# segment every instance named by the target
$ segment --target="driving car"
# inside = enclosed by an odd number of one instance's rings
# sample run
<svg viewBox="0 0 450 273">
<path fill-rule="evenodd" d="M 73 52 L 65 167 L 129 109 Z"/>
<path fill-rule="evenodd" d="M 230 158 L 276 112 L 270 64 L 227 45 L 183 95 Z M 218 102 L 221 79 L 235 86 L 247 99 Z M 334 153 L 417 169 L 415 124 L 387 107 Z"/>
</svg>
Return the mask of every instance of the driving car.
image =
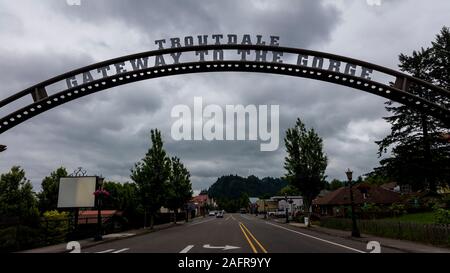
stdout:
<svg viewBox="0 0 450 273">
<path fill-rule="evenodd" d="M 211 216 L 215 216 L 217 212 L 215 211 L 210 211 L 208 215 Z"/>
<path fill-rule="evenodd" d="M 223 211 L 219 211 L 218 213 L 217 211 L 216 218 L 223 218 Z"/>
</svg>

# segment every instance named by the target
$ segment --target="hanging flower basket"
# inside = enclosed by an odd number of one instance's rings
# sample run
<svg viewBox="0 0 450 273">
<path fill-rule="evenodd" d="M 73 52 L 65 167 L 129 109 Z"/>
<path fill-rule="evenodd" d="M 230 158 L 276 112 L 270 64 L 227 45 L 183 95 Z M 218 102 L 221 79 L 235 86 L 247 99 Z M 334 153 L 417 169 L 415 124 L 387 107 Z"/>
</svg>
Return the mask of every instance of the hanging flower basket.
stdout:
<svg viewBox="0 0 450 273">
<path fill-rule="evenodd" d="M 93 193 L 96 197 L 104 198 L 102 197 L 109 197 L 110 195 L 110 193 L 108 191 L 101 189 L 97 190 Z"/>
</svg>

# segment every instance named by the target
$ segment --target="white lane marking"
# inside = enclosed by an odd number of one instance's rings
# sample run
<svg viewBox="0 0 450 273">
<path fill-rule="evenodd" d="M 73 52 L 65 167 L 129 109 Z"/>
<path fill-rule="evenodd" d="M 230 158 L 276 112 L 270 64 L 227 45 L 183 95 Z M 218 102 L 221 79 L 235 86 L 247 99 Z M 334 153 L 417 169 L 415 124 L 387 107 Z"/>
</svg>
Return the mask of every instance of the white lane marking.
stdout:
<svg viewBox="0 0 450 273">
<path fill-rule="evenodd" d="M 180 253 L 187 253 L 195 246 L 193 245 L 188 245 L 188 246 L 184 248 L 184 249 L 179 252 Z"/>
<path fill-rule="evenodd" d="M 107 250 L 101 251 L 99 252 L 95 252 L 98 253 L 108 253 L 113 251 L 116 249 L 109 249 Z"/>
<path fill-rule="evenodd" d="M 115 253 L 119 253 L 129 250 L 129 248 L 125 248 L 112 252 Z"/>
<path fill-rule="evenodd" d="M 279 228 L 282 229 L 295 233 L 311 238 L 328 243 L 334 245 L 347 249 L 357 252 L 362 253 L 367 253 L 354 248 L 353 248 L 343 245 L 330 241 L 313 236 L 300 232 L 283 227 L 278 225 L 267 222 L 266 223 L 268 224 Z"/>
<path fill-rule="evenodd" d="M 209 244 L 205 244 L 207 245 L 203 245 L 203 248 L 210 249 L 221 249 L 225 251 L 228 250 L 238 249 L 241 247 L 227 245 L 225 246 L 212 246 Z"/>
<path fill-rule="evenodd" d="M 204 223 L 209 222 L 215 220 L 215 218 L 213 219 L 211 219 L 200 222 L 195 223 L 188 225 L 191 226 L 192 226 Z"/>
<path fill-rule="evenodd" d="M 244 215 L 239 215 L 243 218 L 249 220 L 254 220 L 250 218 L 248 218 L 248 217 Z"/>
</svg>

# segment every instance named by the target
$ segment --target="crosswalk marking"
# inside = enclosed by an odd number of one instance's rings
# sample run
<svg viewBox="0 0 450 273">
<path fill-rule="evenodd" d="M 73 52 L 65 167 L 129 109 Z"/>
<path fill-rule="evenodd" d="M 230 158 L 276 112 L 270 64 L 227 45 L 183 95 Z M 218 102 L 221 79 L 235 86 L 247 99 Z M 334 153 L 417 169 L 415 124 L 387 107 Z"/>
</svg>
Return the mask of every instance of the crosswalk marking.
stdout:
<svg viewBox="0 0 450 273">
<path fill-rule="evenodd" d="M 119 253 L 129 250 L 129 248 L 124 248 L 122 249 L 117 250 L 113 249 L 109 249 L 97 252 L 95 253 Z"/>
<path fill-rule="evenodd" d="M 184 248 L 184 249 L 179 252 L 180 253 L 187 253 L 195 246 L 193 245 L 188 245 L 188 246 Z"/>
</svg>

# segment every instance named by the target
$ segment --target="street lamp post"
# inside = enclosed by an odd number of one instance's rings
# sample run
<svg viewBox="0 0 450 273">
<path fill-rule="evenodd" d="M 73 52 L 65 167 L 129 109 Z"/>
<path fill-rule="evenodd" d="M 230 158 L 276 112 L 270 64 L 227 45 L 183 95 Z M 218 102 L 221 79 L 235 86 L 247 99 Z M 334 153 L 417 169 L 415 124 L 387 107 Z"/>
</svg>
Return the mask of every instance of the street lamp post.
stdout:
<svg viewBox="0 0 450 273">
<path fill-rule="evenodd" d="M 266 199 L 263 199 L 264 211 L 264 219 L 267 219 L 267 206 L 265 200 Z"/>
<path fill-rule="evenodd" d="M 355 208 L 355 206 L 353 192 L 353 191 L 352 173 L 353 173 L 349 168 L 346 172 L 346 174 L 348 179 L 350 191 L 351 210 L 352 216 L 352 234 L 351 232 L 352 237 L 360 237 L 360 233 L 358 229 L 356 221 Z"/>
<path fill-rule="evenodd" d="M 285 208 L 286 214 L 285 212 L 286 216 L 286 223 L 289 223 L 289 219 L 288 208 L 288 198 L 286 193 L 285 196 Z"/>
<path fill-rule="evenodd" d="M 101 191 L 97 196 L 97 233 L 94 239 L 96 241 L 100 241 L 103 239 L 102 236 L 102 219 L 101 212 L 102 200 L 101 200 L 103 197 Z M 98 187 L 100 191 L 103 189 L 103 177 L 98 177 Z"/>
</svg>

